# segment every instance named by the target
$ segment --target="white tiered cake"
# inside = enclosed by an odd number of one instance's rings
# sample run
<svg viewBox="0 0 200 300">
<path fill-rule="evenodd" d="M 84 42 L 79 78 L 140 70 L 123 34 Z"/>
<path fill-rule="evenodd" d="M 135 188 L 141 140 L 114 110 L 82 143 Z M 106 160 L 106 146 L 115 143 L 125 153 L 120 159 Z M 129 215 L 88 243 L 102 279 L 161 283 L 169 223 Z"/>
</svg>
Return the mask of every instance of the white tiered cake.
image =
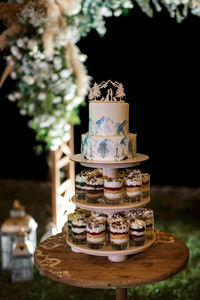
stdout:
<svg viewBox="0 0 200 300">
<path fill-rule="evenodd" d="M 129 104 L 121 100 L 125 94 L 122 84 L 109 80 L 98 85 L 96 83 L 90 91 L 89 98 L 91 101 L 89 104 L 89 132 L 81 135 L 81 153 L 83 157 L 89 160 L 100 161 L 120 161 L 133 158 L 136 154 L 136 134 L 129 133 Z M 104 93 L 107 93 L 105 98 L 101 95 L 102 88 Z M 115 95 L 113 95 L 113 87 L 115 90 Z M 99 96 L 102 98 L 98 100 Z M 112 88 L 108 87 L 112 85 Z"/>
</svg>

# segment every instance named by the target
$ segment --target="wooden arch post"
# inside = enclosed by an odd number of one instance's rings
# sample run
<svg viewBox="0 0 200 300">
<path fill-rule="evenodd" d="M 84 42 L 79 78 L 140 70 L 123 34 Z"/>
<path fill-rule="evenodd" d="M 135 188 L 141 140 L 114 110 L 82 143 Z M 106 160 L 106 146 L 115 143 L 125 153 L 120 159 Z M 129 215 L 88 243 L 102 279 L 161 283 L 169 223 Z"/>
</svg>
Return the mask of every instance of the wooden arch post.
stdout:
<svg viewBox="0 0 200 300">
<path fill-rule="evenodd" d="M 52 193 L 51 191 L 52 199 L 52 221 L 56 226 L 59 233 L 66 220 L 66 211 L 69 212 L 73 209 L 73 205 L 71 201 L 71 196 L 74 195 L 75 189 L 74 185 L 75 175 L 75 169 L 74 162 L 70 161 L 69 157 L 74 153 L 74 129 L 71 124 L 70 135 L 70 139 L 67 143 L 63 141 L 58 150 L 54 151 L 51 151 L 50 155 L 51 165 L 51 171 Z"/>
</svg>

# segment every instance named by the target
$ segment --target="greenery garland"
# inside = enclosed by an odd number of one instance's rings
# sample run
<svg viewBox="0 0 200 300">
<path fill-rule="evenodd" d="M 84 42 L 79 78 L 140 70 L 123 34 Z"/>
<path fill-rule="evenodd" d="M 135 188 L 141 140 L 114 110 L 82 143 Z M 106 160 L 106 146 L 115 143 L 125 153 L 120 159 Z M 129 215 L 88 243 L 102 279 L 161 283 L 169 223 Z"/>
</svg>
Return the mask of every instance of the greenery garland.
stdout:
<svg viewBox="0 0 200 300">
<path fill-rule="evenodd" d="M 7 28 L 0 36 L 0 45 L 1 51 L 8 46 L 10 52 L 6 57 L 7 65 L 1 79 L 1 85 L 9 74 L 16 83 L 15 90 L 8 95 L 8 99 L 16 103 L 21 114 L 30 116 L 29 126 L 36 131 L 36 139 L 40 142 L 45 142 L 47 149 L 56 150 L 63 140 L 68 141 L 70 137 L 70 128 L 69 123 L 76 124 L 80 123 L 78 107 L 84 104 L 84 98 L 88 91 L 90 79 L 83 64 L 87 56 L 80 53 L 76 43 L 94 29 L 102 36 L 106 33 L 105 17 L 115 16 L 117 17 L 128 12 L 133 6 L 133 2 L 129 0 L 37 0 L 15 0 L 0 3 L 0 18 L 6 21 Z M 168 10 L 171 17 L 175 17 L 179 23 L 188 15 L 189 9 L 193 14 L 200 15 L 200 0 L 135 0 L 145 14 L 152 18 L 154 9 L 159 12 L 164 8 Z M 37 150 L 42 150 L 40 145 Z"/>
</svg>

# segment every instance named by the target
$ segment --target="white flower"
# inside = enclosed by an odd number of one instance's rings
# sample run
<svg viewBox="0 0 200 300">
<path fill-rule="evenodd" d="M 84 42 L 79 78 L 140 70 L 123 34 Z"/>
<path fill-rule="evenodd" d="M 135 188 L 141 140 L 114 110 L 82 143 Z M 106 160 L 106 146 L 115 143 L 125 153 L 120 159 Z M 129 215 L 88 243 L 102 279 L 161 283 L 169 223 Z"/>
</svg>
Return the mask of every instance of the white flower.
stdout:
<svg viewBox="0 0 200 300">
<path fill-rule="evenodd" d="M 52 102 L 55 104 L 61 102 L 62 98 L 59 96 L 57 97 L 55 97 Z"/>
<path fill-rule="evenodd" d="M 18 59 L 21 59 L 22 56 L 17 46 L 12 46 L 10 49 L 11 53 Z"/>
<path fill-rule="evenodd" d="M 33 77 L 29 76 L 30 75 L 25 75 L 24 77 L 23 75 L 23 80 L 29 85 L 35 84 L 34 83 L 34 81 Z"/>
<path fill-rule="evenodd" d="M 36 104 L 32 103 L 28 105 L 28 109 L 30 112 L 34 111 L 35 107 L 35 105 Z"/>
<path fill-rule="evenodd" d="M 28 42 L 28 46 L 27 44 L 28 48 L 29 49 L 31 50 L 38 47 L 37 44 L 36 40 L 30 39 Z"/>
<path fill-rule="evenodd" d="M 38 98 L 38 100 L 42 101 L 46 99 L 46 94 L 44 93 L 39 93 Z"/>
<path fill-rule="evenodd" d="M 10 74 L 10 75 L 12 79 L 16 79 L 17 77 L 17 76 L 16 72 L 12 71 Z"/>
<path fill-rule="evenodd" d="M 46 87 L 46 85 L 42 82 L 37 82 L 37 86 L 41 88 L 41 89 L 45 89 Z"/>
<path fill-rule="evenodd" d="M 122 14 L 122 10 L 120 9 L 119 9 L 114 12 L 114 16 L 117 17 L 121 15 Z"/>
<path fill-rule="evenodd" d="M 57 66 L 57 65 L 61 66 L 62 64 L 62 59 L 59 57 L 55 57 L 53 63 L 54 61 L 54 65 Z"/>
<path fill-rule="evenodd" d="M 77 106 L 84 101 L 84 98 L 80 97 L 75 97 L 75 99 L 73 101 L 74 105 Z"/>
<path fill-rule="evenodd" d="M 67 133 L 63 136 L 63 140 L 66 142 L 68 142 L 69 141 L 71 137 L 69 133 Z"/>
<path fill-rule="evenodd" d="M 57 81 L 59 77 L 58 76 L 55 72 L 51 77 L 52 81 Z"/>
<path fill-rule="evenodd" d="M 70 76 L 71 72 L 71 71 L 67 69 L 63 69 L 63 70 L 59 72 L 61 73 L 59 73 L 61 78 L 68 78 Z"/>
<path fill-rule="evenodd" d="M 15 92 L 14 95 L 15 99 L 20 99 L 22 97 L 22 93 L 18 92 Z"/>
<path fill-rule="evenodd" d="M 21 115 L 26 115 L 27 114 L 26 110 L 22 109 L 19 110 L 21 111 L 19 111 Z"/>
<path fill-rule="evenodd" d="M 65 131 L 69 131 L 71 127 L 70 124 L 66 124 L 64 128 Z"/>
<path fill-rule="evenodd" d="M 18 47 L 23 48 L 24 48 L 24 43 L 23 39 L 19 38 L 21 39 L 18 39 L 16 43 Z"/>
<path fill-rule="evenodd" d="M 8 97 L 8 99 L 12 102 L 14 102 L 16 100 L 13 94 L 9 94 Z"/>
<path fill-rule="evenodd" d="M 67 105 L 66 106 L 66 110 L 68 111 L 72 111 L 74 107 L 75 106 L 71 103 Z"/>
<path fill-rule="evenodd" d="M 123 5 L 124 8 L 133 8 L 133 3 L 132 5 L 131 1 L 127 0 L 129 1 L 125 1 Z"/>
<path fill-rule="evenodd" d="M 80 53 L 79 58 L 81 62 L 85 62 L 87 58 L 87 55 L 83 54 L 81 54 Z"/>
<path fill-rule="evenodd" d="M 100 11 L 101 15 L 107 17 L 113 16 L 112 15 L 112 11 L 105 7 L 102 7 Z"/>
<path fill-rule="evenodd" d="M 52 141 L 52 145 L 50 147 L 51 150 L 53 151 L 57 150 L 59 146 L 60 146 L 62 141 L 60 140 L 62 139 L 56 138 L 58 139 L 53 139 Z"/>
</svg>

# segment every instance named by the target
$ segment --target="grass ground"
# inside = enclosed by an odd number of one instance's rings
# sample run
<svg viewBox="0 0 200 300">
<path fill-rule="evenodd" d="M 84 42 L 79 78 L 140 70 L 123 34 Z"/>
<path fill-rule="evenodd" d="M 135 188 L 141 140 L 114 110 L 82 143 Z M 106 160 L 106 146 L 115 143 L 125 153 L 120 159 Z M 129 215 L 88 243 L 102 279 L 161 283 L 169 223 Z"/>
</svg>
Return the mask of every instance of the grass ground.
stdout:
<svg viewBox="0 0 200 300">
<path fill-rule="evenodd" d="M 172 187 L 152 187 L 152 200 L 150 206 L 154 209 L 156 222 L 155 227 L 169 232 L 175 235 L 184 241 L 187 245 L 190 251 L 190 261 L 186 269 L 170 279 L 159 283 L 138 288 L 134 288 L 129 289 L 129 300 L 144 300 L 170 300 L 180 299 L 183 300 L 200 300 L 200 232 L 199 228 L 200 222 L 200 189 Z M 100 290 L 86 289 L 68 286 L 63 284 L 54 282 L 40 275 L 35 268 L 34 281 L 25 283 L 11 284 L 9 272 L 1 271 L 0 276 L 0 300 L 8 299 L 9 300 L 37 300 L 53 300 L 57 299 L 62 300 L 92 300 L 96 299 L 101 300 L 115 300 L 115 290 Z M 27 212 L 35 218 L 39 225 L 38 230 L 38 241 L 45 229 L 45 225 L 51 216 L 50 187 L 48 183 L 28 181 L 4 180 L 0 179 L 0 225 L 8 217 L 8 213 L 14 199 L 18 199 L 25 207 Z"/>
</svg>

